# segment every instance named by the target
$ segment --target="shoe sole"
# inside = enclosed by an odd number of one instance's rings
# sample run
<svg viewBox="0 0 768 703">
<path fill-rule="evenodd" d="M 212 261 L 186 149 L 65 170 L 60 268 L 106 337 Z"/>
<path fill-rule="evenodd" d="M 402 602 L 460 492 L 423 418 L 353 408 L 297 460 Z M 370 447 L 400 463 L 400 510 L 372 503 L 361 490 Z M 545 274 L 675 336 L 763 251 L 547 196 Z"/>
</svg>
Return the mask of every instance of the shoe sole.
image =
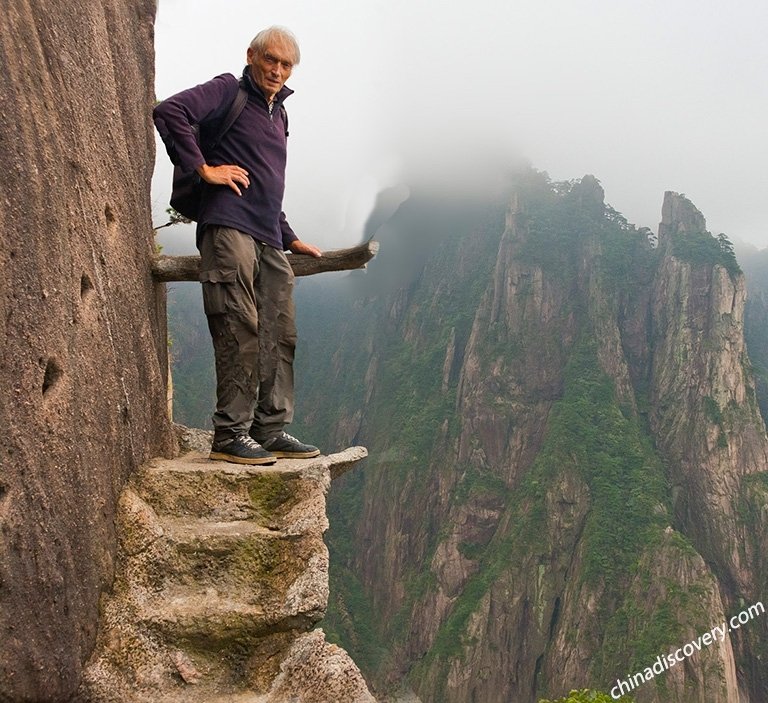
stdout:
<svg viewBox="0 0 768 703">
<path fill-rule="evenodd" d="M 275 463 L 278 456 L 277 454 L 270 457 L 250 458 L 239 457 L 219 452 L 212 452 L 208 455 L 210 460 L 221 461 L 249 465 L 270 465 Z"/>
<path fill-rule="evenodd" d="M 318 449 L 311 452 L 297 452 L 275 451 L 270 452 L 276 457 L 281 458 L 312 458 L 320 455 L 320 450 Z"/>
</svg>

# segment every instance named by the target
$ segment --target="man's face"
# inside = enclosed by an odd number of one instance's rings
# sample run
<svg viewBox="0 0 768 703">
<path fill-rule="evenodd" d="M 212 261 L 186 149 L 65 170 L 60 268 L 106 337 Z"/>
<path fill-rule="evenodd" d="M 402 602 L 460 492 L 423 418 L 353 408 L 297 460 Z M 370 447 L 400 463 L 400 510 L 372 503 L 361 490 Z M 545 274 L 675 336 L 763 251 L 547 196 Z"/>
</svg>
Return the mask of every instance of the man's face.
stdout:
<svg viewBox="0 0 768 703">
<path fill-rule="evenodd" d="M 264 93 L 268 99 L 272 99 L 283 86 L 291 74 L 293 66 L 293 56 L 287 47 L 273 42 L 269 44 L 263 54 L 255 52 L 250 47 L 247 52 L 247 62 L 251 68 L 251 74 L 255 83 Z"/>
</svg>

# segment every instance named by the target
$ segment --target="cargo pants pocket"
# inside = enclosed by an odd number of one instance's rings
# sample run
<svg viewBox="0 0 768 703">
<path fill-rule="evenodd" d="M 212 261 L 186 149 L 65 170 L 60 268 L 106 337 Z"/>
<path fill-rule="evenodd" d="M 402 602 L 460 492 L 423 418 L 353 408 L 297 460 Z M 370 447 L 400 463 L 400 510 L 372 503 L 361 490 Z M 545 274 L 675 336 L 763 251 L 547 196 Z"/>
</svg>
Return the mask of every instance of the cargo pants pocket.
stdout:
<svg viewBox="0 0 768 703">
<path fill-rule="evenodd" d="M 237 269 L 213 269 L 205 271 L 201 271 L 199 276 L 202 286 L 204 309 L 206 315 L 213 315 L 222 314 L 231 310 L 232 300 L 232 286 L 237 282 Z"/>
</svg>

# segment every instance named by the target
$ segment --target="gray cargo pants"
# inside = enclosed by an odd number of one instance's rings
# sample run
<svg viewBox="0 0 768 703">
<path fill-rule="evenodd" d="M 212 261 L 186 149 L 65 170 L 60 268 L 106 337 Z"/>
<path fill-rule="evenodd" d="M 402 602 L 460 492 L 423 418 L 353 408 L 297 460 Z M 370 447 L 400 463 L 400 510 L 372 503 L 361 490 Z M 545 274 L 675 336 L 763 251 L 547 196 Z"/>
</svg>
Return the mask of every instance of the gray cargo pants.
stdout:
<svg viewBox="0 0 768 703">
<path fill-rule="evenodd" d="M 253 427 L 252 435 L 259 440 L 265 440 L 280 433 L 293 417 L 293 364 L 296 341 L 295 311 L 293 300 L 294 274 L 284 252 L 262 243 L 235 229 L 219 226 L 208 226 L 200 242 L 203 301 L 214 348 L 217 383 L 217 403 L 213 421 L 216 441 L 248 432 Z"/>
</svg>

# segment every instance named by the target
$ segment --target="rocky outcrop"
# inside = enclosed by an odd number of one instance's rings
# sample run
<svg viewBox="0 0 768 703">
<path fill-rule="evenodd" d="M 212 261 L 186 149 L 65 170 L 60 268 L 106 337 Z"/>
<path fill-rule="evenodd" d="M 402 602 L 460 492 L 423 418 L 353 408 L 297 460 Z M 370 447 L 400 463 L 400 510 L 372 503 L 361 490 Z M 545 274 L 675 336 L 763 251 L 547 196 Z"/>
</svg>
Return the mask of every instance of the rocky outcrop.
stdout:
<svg viewBox="0 0 768 703">
<path fill-rule="evenodd" d="M 764 420 L 768 423 L 768 247 L 758 251 L 755 247 L 741 243 L 737 247 L 737 256 L 744 270 L 748 291 L 747 303 L 745 311 L 745 334 L 751 360 L 757 375 L 757 398 Z"/>
<path fill-rule="evenodd" d="M 134 469 L 151 457 L 171 454 L 174 442 L 166 410 L 167 348 L 164 289 L 153 282 L 149 265 L 154 246 L 150 217 L 149 187 L 154 159 L 154 143 L 149 116 L 153 102 L 153 27 L 155 4 L 152 0 L 100 0 L 84 3 L 10 1 L 4 4 L 0 26 L 0 63 L 3 67 L 0 94 L 0 157 L 4 166 L 0 187 L 0 333 L 0 423 L 3 429 L 0 471 L 0 699 L 6 701 L 66 701 L 72 696 L 96 638 L 99 595 L 112 582 L 116 544 L 114 519 L 121 488 Z"/>
<path fill-rule="evenodd" d="M 676 506 L 687 533 L 709 561 L 718 565 L 720 576 L 741 593 L 749 589 L 753 568 L 753 557 L 742 549 L 745 539 L 738 513 L 742 477 L 768 469 L 768 450 L 747 357 L 744 338 L 744 313 L 746 289 L 743 275 L 733 276 L 722 266 L 696 266 L 672 255 L 664 257 L 658 272 L 652 300 L 653 340 L 654 355 L 651 370 L 651 421 L 654 434 L 670 462 L 674 484 L 681 491 Z M 702 215 L 682 197 L 667 192 L 664 213 L 677 213 L 677 219 L 663 219 L 659 231 L 676 232 L 693 222 L 706 231 Z"/>
<path fill-rule="evenodd" d="M 374 703 L 361 675 L 345 651 L 326 642 L 321 630 L 309 631 L 325 614 L 328 596 L 328 552 L 322 538 L 327 526 L 325 495 L 333 475 L 341 475 L 366 455 L 365 449 L 358 447 L 314 460 L 281 460 L 272 467 L 251 467 L 210 461 L 202 454 L 190 453 L 176 459 L 152 461 L 136 474 L 121 495 L 118 513 L 119 548 L 115 581 L 102 603 L 103 615 L 98 646 L 87 669 L 78 700 L 89 703 L 211 702 L 220 700 L 255 701 L 266 703 Z"/>
</svg>

